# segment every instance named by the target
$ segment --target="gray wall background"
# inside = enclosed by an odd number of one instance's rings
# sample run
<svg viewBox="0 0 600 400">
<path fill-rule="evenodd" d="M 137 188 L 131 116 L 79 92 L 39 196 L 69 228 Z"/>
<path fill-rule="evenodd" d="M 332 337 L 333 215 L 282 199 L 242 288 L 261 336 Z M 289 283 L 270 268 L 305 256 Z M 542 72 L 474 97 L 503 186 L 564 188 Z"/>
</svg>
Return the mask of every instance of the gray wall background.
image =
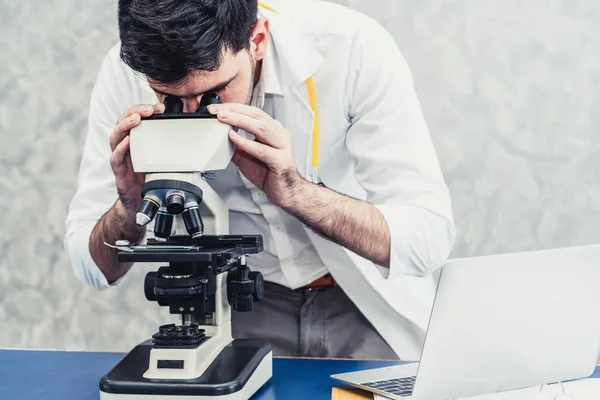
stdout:
<svg viewBox="0 0 600 400">
<path fill-rule="evenodd" d="M 600 60 L 600 2 L 593 0 L 564 1 L 556 0 L 471 0 L 457 1 L 435 0 L 336 0 L 373 16 L 392 32 L 412 68 L 416 85 L 451 193 L 459 235 L 452 257 L 461 257 L 600 242 Z M 142 297 L 143 268 L 137 268 L 119 288 L 98 293 L 85 288 L 74 278 L 62 245 L 67 207 L 75 189 L 86 124 L 88 98 L 102 57 L 116 40 L 116 1 L 33 0 L 0 0 L 0 214 L 0 347 L 15 347 L 125 351 L 154 332 L 164 314 Z"/>
</svg>

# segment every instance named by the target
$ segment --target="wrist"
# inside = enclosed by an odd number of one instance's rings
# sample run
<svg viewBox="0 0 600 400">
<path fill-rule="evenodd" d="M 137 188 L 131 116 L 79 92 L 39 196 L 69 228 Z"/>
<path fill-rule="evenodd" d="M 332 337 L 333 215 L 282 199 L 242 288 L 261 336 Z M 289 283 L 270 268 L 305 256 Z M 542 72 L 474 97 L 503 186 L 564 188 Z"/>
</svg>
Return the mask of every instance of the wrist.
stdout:
<svg viewBox="0 0 600 400">
<path fill-rule="evenodd" d="M 125 206 L 121 200 L 119 199 L 112 208 L 108 222 L 117 229 L 122 239 L 128 240 L 132 243 L 137 243 L 142 240 L 145 233 L 145 227 L 139 227 L 135 222 L 135 215 L 137 211 Z"/>
<path fill-rule="evenodd" d="M 282 207 L 285 211 L 293 215 L 303 214 L 301 210 L 313 203 L 316 199 L 317 194 L 316 192 L 319 188 L 318 186 L 306 180 L 299 176 L 297 181 L 290 188 L 290 198 L 287 206 Z"/>
</svg>

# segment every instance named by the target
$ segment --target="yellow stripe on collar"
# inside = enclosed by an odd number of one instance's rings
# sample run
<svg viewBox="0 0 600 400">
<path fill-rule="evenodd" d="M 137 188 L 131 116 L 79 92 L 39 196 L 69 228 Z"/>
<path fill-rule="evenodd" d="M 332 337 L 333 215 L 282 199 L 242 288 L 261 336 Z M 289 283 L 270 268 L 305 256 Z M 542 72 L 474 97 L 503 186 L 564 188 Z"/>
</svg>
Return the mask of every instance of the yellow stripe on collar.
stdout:
<svg viewBox="0 0 600 400">
<path fill-rule="evenodd" d="M 318 173 L 317 169 L 319 165 L 319 123 L 315 88 L 313 78 L 312 76 L 307 79 L 306 83 L 308 92 L 309 105 L 314 115 L 314 120 L 312 132 L 312 142 L 311 165 L 312 169 L 310 178 L 314 183 L 318 183 Z M 266 10 L 279 14 L 276 10 L 264 4 L 259 2 L 258 6 Z"/>
<path fill-rule="evenodd" d="M 278 14 L 278 13 L 275 9 L 271 8 L 271 7 L 259 2 L 258 5 L 258 6 L 263 8 L 267 10 Z"/>
</svg>

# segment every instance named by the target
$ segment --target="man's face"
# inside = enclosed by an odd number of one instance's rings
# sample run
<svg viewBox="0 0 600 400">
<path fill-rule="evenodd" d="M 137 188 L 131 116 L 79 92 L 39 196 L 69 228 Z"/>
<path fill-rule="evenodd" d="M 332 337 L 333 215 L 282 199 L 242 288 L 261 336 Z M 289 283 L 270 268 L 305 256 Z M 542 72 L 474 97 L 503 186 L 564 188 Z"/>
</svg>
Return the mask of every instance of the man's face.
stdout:
<svg viewBox="0 0 600 400">
<path fill-rule="evenodd" d="M 233 103 L 250 104 L 255 81 L 255 62 L 249 50 L 243 50 L 234 55 L 230 50 L 225 54 L 218 70 L 210 72 L 201 71 L 190 74 L 183 84 L 173 85 L 162 85 L 148 78 L 150 86 L 156 93 L 159 101 L 163 101 L 167 95 L 179 97 L 184 102 L 184 112 L 195 112 L 199 105 L 203 94 L 209 92 L 218 94 L 224 103 Z"/>
</svg>

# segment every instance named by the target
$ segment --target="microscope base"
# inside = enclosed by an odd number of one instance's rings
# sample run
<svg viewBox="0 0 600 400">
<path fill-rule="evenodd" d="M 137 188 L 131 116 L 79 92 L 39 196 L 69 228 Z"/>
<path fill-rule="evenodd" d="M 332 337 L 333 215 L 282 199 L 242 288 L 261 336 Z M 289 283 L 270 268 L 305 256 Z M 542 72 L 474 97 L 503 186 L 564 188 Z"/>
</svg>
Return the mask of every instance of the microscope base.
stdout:
<svg viewBox="0 0 600 400">
<path fill-rule="evenodd" d="M 143 374 L 147 371 L 152 342 L 149 340 L 137 346 L 105 376 L 100 380 L 100 400 L 126 399 L 153 400 L 161 399 L 202 400 L 216 399 L 223 400 L 247 400 L 272 377 L 272 347 L 266 340 L 235 339 L 230 345 L 226 346 L 204 374 L 195 379 L 185 380 L 152 380 L 144 378 Z"/>
</svg>

